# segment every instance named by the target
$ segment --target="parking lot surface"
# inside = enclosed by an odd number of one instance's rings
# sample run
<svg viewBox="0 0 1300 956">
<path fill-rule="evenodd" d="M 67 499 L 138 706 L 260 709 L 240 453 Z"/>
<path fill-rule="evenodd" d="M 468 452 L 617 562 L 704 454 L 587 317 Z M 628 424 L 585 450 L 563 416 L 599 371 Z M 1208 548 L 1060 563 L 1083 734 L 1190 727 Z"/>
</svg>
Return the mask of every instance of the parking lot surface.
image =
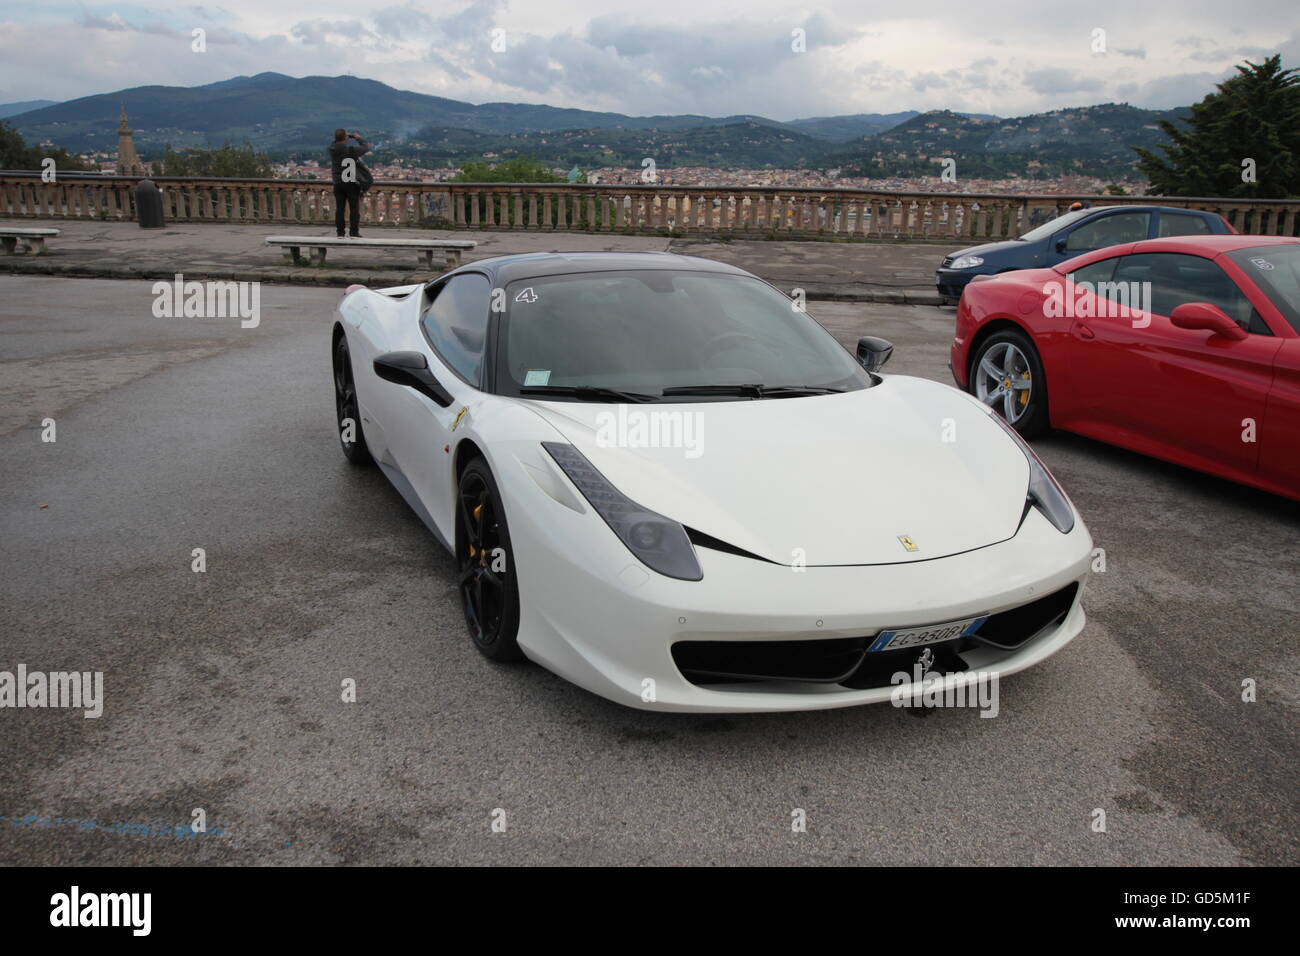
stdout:
<svg viewBox="0 0 1300 956">
<path fill-rule="evenodd" d="M 1035 443 L 1082 513 L 1107 562 L 1084 596 L 1090 622 L 1081 636 L 1048 662 L 1002 682 L 998 717 L 957 709 L 918 716 L 884 705 L 825 712 L 702 718 L 630 711 L 572 686 L 535 665 L 495 666 L 473 650 L 460 611 L 451 560 L 377 471 L 349 468 L 335 441 L 328 336 L 337 291 L 264 286 L 257 328 L 229 319 L 155 319 L 149 282 L 7 277 L 0 312 L 0 669 L 104 671 L 104 715 L 94 720 L 70 710 L 0 708 L 0 863 L 731 863 L 1294 864 L 1298 863 L 1300 509 L 1293 503 L 1058 432 Z M 809 310 L 849 346 L 862 334 L 883 335 L 897 346 L 888 371 L 944 380 L 953 313 L 936 307 L 813 303 Z M 341 701 L 341 681 L 356 680 L 357 703 Z M 806 810 L 807 833 L 791 832 L 794 809 Z M 191 571 L 193 548 L 205 549 L 206 572 Z M 195 808 L 205 811 L 207 832 L 189 829 Z M 1244 680 L 1256 681 L 1258 701 L 1242 702 Z M 44 418 L 55 419 L 57 441 L 42 441 Z M 506 832 L 492 832 L 495 811 L 504 810 Z"/>
</svg>

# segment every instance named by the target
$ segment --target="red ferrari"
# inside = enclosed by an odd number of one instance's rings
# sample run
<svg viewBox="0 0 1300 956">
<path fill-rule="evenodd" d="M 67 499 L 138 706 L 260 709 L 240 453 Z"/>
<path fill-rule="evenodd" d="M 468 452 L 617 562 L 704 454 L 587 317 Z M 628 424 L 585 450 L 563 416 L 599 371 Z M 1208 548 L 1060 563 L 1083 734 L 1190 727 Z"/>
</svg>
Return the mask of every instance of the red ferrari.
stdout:
<svg viewBox="0 0 1300 956">
<path fill-rule="evenodd" d="M 1052 426 L 1300 500 L 1300 239 L 1216 234 L 1147 240 L 1097 250 L 1048 268 L 977 277 L 964 290 L 957 313 L 950 365 L 957 383 L 997 411 L 1025 437 Z"/>
</svg>

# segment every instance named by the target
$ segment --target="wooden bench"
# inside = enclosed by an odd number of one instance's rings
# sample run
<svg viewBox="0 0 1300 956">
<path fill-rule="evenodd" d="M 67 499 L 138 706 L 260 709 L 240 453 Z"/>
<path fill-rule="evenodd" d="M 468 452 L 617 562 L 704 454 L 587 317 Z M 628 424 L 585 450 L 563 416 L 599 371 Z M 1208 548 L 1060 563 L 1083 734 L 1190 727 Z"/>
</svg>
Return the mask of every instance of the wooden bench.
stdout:
<svg viewBox="0 0 1300 956">
<path fill-rule="evenodd" d="M 295 264 L 302 264 L 300 250 L 305 247 L 310 251 L 310 264 L 317 265 L 323 263 L 328 249 L 333 247 L 356 248 L 385 248 L 408 249 L 416 251 L 421 265 L 432 270 L 434 266 L 434 256 L 436 252 L 445 260 L 445 266 L 449 268 L 459 265 L 462 252 L 476 248 L 477 242 L 464 240 L 346 238 L 314 236 L 269 236 L 264 240 L 268 246 L 287 247 L 289 256 Z"/>
<path fill-rule="evenodd" d="M 61 230 L 54 228 L 16 228 L 0 227 L 0 241 L 3 245 L 5 253 L 11 255 L 15 254 L 18 241 L 24 241 L 29 251 L 38 255 L 46 253 L 45 239 L 60 236 Z"/>
</svg>

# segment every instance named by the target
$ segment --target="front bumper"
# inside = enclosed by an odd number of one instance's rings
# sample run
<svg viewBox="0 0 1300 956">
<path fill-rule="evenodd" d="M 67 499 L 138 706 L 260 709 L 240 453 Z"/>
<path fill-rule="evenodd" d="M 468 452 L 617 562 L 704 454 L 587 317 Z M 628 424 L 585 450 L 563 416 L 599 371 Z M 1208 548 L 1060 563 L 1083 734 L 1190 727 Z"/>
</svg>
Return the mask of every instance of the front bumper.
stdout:
<svg viewBox="0 0 1300 956">
<path fill-rule="evenodd" d="M 952 557 L 890 565 L 793 568 L 697 547 L 704 578 L 699 583 L 673 580 L 645 569 L 611 533 L 592 535 L 591 515 L 560 507 L 527 478 L 510 482 L 507 505 L 521 596 L 520 646 L 528 656 L 563 677 L 603 697 L 637 708 L 681 712 L 724 713 L 824 709 L 890 700 L 896 688 L 888 682 L 857 687 L 821 680 L 722 680 L 714 684 L 688 679 L 674 660 L 673 645 L 684 642 L 759 641 L 781 642 L 860 638 L 886 629 L 961 620 L 1018 608 L 1087 579 L 1093 543 L 1081 520 L 1067 536 L 1061 534 L 1033 509 L 1016 536 L 1004 542 Z M 958 656 L 969 672 L 954 678 L 958 683 L 973 682 L 981 670 L 1007 675 L 1039 662 L 1069 642 L 1085 626 L 1079 589 L 1061 619 L 1012 651 L 985 646 L 966 647 Z"/>
<path fill-rule="evenodd" d="M 937 290 L 941 296 L 957 300 L 973 277 L 979 273 L 966 270 L 956 270 L 944 268 L 938 268 L 935 273 Z"/>
</svg>

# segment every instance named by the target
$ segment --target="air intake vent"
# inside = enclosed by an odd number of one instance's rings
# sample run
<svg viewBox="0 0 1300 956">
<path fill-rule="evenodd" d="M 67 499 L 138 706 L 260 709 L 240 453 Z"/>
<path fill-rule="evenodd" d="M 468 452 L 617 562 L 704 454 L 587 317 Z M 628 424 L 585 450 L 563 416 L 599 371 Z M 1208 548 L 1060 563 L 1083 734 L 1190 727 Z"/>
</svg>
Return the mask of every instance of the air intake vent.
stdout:
<svg viewBox="0 0 1300 956">
<path fill-rule="evenodd" d="M 720 540 L 691 528 L 686 528 L 688 538 L 696 546 L 751 559 L 771 563 L 777 563 Z"/>
</svg>

